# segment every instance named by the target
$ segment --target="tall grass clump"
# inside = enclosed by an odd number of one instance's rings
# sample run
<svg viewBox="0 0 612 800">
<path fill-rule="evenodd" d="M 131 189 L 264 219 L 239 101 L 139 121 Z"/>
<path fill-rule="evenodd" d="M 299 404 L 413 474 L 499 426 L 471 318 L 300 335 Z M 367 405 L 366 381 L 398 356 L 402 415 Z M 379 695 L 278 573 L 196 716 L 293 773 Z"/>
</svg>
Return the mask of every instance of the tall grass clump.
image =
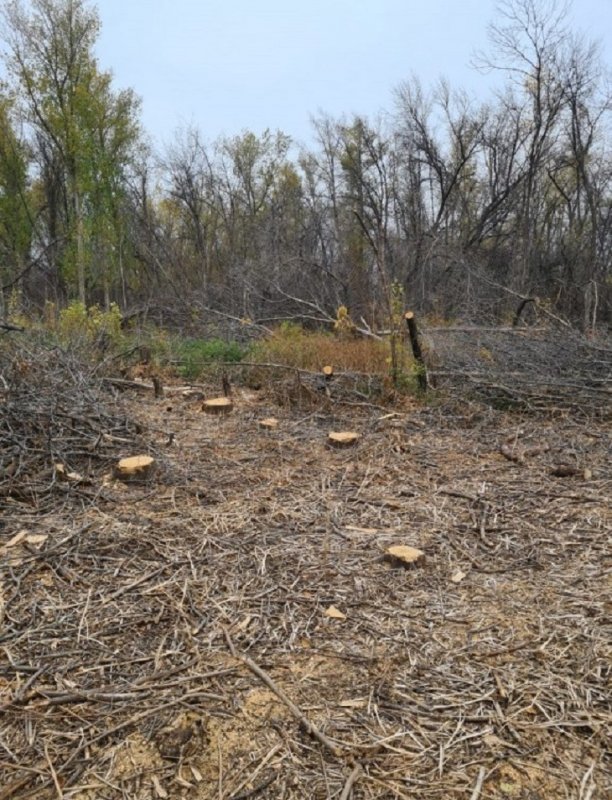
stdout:
<svg viewBox="0 0 612 800">
<path fill-rule="evenodd" d="M 293 323 L 283 323 L 271 334 L 253 345 L 249 354 L 249 359 L 255 362 L 270 363 L 318 372 L 324 365 L 332 365 L 337 372 L 353 372 L 386 377 L 390 374 L 391 354 L 389 341 L 370 338 L 363 338 L 322 331 L 306 331 L 300 326 Z M 405 353 L 402 365 L 408 373 L 411 369 L 411 359 Z"/>
</svg>

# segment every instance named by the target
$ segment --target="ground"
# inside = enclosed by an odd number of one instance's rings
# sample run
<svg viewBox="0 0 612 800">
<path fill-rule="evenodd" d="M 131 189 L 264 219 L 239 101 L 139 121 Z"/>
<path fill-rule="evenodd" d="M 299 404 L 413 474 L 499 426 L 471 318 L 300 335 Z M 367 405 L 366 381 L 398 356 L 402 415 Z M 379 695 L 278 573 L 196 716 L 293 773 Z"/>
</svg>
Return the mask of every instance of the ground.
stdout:
<svg viewBox="0 0 612 800">
<path fill-rule="evenodd" d="M 67 485 L 65 502 L 27 511 L 19 498 L 1 533 L 0 685 L 3 721 L 0 733 L 0 798 L 237 800 L 241 798 L 449 798 L 539 800 L 594 800 L 610 796 L 610 611 L 609 539 L 612 520 L 609 421 L 561 410 L 529 415 L 447 396 L 431 401 L 405 400 L 390 406 L 299 398 L 298 405 L 278 404 L 278 393 L 234 387 L 234 412 L 224 417 L 205 415 L 199 394 L 169 386 L 163 398 L 127 391 L 119 400 L 140 426 L 143 446 L 157 459 L 155 471 L 140 482 L 120 482 L 108 472 Z M 385 555 L 392 544 L 419 548 L 425 558 L 408 566 Z M 351 449 L 328 448 L 330 430 L 354 430 L 362 436 Z M 257 421 L 276 416 L 278 428 L 262 431 Z M 571 475 L 550 474 L 570 463 Z"/>
</svg>

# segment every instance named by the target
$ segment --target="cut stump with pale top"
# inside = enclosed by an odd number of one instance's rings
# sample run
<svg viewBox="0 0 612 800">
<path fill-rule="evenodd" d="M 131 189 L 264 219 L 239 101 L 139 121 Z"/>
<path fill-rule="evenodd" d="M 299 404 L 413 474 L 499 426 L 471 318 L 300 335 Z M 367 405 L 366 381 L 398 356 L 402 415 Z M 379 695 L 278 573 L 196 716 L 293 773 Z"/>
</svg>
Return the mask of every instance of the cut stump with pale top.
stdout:
<svg viewBox="0 0 612 800">
<path fill-rule="evenodd" d="M 425 553 L 418 549 L 410 546 L 402 545 L 395 545 L 387 548 L 385 552 L 385 560 L 394 565 L 400 565 L 406 567 L 414 565 L 420 565 L 424 563 L 425 559 Z"/>
<path fill-rule="evenodd" d="M 360 434 L 352 431 L 345 431 L 341 432 L 330 432 L 328 435 L 328 442 L 332 447 L 341 448 L 353 446 L 360 438 Z"/>
<path fill-rule="evenodd" d="M 277 419 L 273 417 L 262 419 L 258 422 L 259 428 L 266 430 L 273 430 L 277 428 L 279 423 Z"/>
<path fill-rule="evenodd" d="M 115 468 L 115 477 L 124 480 L 129 480 L 137 478 L 143 478 L 148 476 L 152 470 L 155 462 L 152 456 L 145 455 L 125 457 L 119 461 Z"/>
<path fill-rule="evenodd" d="M 202 408 L 203 412 L 213 415 L 220 415 L 229 414 L 233 408 L 233 401 L 228 397 L 220 397 L 209 399 L 204 401 Z"/>
</svg>

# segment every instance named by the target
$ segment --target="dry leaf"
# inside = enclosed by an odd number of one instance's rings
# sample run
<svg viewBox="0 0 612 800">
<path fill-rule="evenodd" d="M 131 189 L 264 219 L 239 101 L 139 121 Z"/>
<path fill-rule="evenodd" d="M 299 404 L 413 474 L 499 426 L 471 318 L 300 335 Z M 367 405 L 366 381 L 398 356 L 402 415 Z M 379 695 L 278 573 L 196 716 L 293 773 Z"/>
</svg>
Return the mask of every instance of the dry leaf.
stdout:
<svg viewBox="0 0 612 800">
<path fill-rule="evenodd" d="M 346 620 L 346 615 L 334 606 L 332 605 L 325 611 L 325 615 L 330 618 L 338 620 Z"/>
<path fill-rule="evenodd" d="M 164 789 L 156 775 L 152 775 L 152 781 L 154 785 L 157 796 L 163 800 L 165 800 L 169 797 L 168 792 Z"/>
<path fill-rule="evenodd" d="M 458 570 L 452 575 L 451 580 L 453 583 L 458 584 L 466 577 L 466 573 L 460 570 Z"/>
<path fill-rule="evenodd" d="M 16 534 L 4 545 L 4 549 L 6 549 L 15 546 L 24 540 L 27 535 L 27 530 L 21 530 Z"/>
<path fill-rule="evenodd" d="M 21 530 L 16 534 L 5 544 L 3 549 L 7 549 L 16 546 L 20 544 L 25 543 L 35 546 L 41 546 L 48 538 L 48 534 L 31 534 L 26 531 L 28 530 Z"/>
<path fill-rule="evenodd" d="M 48 538 L 48 534 L 30 534 L 26 536 L 25 542 L 37 547 L 42 545 Z"/>
</svg>

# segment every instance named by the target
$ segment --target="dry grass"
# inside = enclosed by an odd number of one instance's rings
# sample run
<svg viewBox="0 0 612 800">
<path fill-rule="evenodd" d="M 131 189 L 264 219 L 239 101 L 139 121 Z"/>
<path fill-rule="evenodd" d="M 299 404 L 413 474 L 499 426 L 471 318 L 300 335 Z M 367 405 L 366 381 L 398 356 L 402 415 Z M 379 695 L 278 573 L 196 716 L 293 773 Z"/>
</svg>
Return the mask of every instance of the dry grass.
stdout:
<svg viewBox="0 0 612 800">
<path fill-rule="evenodd" d="M 352 372 L 382 376 L 388 375 L 390 371 L 390 350 L 388 341 L 383 341 L 370 338 L 354 338 L 316 332 L 305 331 L 298 327 L 286 325 L 256 345 L 251 355 L 254 360 L 283 364 L 305 370 L 319 371 L 325 365 L 332 365 L 336 371 Z M 403 369 L 409 371 L 411 364 L 411 359 L 407 351 L 403 348 Z"/>
</svg>

